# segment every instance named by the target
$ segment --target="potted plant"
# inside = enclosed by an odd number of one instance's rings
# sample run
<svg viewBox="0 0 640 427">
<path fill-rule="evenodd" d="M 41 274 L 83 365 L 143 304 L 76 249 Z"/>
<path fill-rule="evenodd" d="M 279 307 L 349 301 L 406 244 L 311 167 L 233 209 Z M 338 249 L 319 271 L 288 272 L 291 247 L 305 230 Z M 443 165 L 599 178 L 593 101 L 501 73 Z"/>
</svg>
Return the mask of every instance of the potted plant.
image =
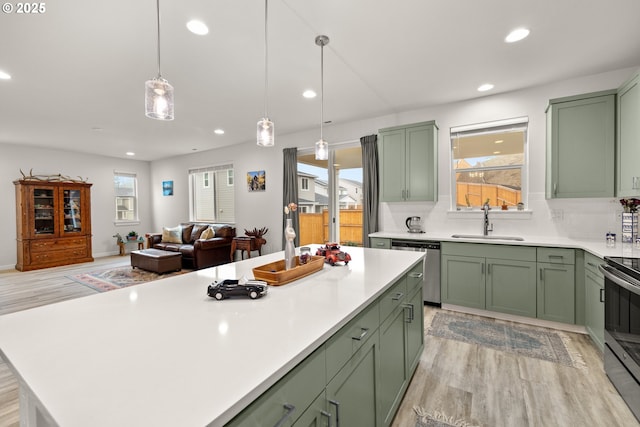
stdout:
<svg viewBox="0 0 640 427">
<path fill-rule="evenodd" d="M 138 236 L 136 231 L 130 231 L 128 235 L 127 234 L 127 239 L 130 241 L 134 241 L 138 239 Z"/>
</svg>

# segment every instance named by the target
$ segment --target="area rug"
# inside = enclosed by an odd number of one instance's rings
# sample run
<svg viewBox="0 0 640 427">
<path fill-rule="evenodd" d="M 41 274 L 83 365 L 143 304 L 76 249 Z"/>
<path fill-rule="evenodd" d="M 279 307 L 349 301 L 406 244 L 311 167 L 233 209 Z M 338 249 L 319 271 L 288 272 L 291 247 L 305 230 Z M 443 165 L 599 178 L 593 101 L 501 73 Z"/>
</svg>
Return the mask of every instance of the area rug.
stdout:
<svg viewBox="0 0 640 427">
<path fill-rule="evenodd" d="M 569 366 L 582 368 L 586 367 L 580 353 L 568 351 L 567 344 L 570 340 L 568 336 L 550 329 L 539 327 L 530 327 L 511 323 L 507 324 L 478 317 L 467 317 L 440 312 L 435 314 L 431 324 L 427 331 L 428 335 L 489 347 L 498 350 Z"/>
<path fill-rule="evenodd" d="M 121 267 L 113 268 L 68 276 L 65 277 L 100 292 L 104 292 L 122 288 L 141 284 L 163 278 L 169 277 L 186 273 L 191 270 L 184 270 L 161 274 L 139 269 L 134 269 L 130 266 L 125 266 Z"/>
<path fill-rule="evenodd" d="M 430 413 L 419 407 L 415 406 L 413 409 L 416 414 L 416 427 L 476 427 L 462 419 L 455 419 L 437 411 Z"/>
</svg>

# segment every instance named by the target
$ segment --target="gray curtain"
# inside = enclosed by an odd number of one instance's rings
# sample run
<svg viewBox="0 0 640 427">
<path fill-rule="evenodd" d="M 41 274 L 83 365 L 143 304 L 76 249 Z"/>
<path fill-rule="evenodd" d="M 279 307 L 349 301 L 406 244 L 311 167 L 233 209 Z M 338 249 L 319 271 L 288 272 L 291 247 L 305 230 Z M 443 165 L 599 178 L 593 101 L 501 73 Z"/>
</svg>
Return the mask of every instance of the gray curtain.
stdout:
<svg viewBox="0 0 640 427">
<path fill-rule="evenodd" d="M 296 237 L 294 240 L 294 244 L 297 248 L 299 245 L 299 220 L 298 211 L 290 212 L 288 216 L 284 215 L 283 207 L 292 202 L 298 203 L 297 163 L 297 148 L 287 148 L 283 149 L 283 202 L 281 211 L 283 216 L 283 232 L 286 224 L 286 218 L 291 218 L 293 226 L 296 232 Z M 282 234 L 282 248 L 284 249 L 285 244 L 284 231 Z"/>
<path fill-rule="evenodd" d="M 363 247 L 370 247 L 368 234 L 378 231 L 378 207 L 379 203 L 378 192 L 378 160 L 377 135 L 374 134 L 360 138 L 362 155 L 363 177 Z"/>
</svg>

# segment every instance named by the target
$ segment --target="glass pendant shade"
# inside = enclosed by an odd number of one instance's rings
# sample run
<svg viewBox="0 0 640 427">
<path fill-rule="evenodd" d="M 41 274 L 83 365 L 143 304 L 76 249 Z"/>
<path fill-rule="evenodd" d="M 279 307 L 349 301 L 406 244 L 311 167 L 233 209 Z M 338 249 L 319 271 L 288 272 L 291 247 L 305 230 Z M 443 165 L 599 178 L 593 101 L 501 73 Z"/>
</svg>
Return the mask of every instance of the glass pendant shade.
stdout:
<svg viewBox="0 0 640 427">
<path fill-rule="evenodd" d="M 174 120 L 173 86 L 161 77 L 158 77 L 145 82 L 145 115 L 150 118 L 160 120 Z"/>
<path fill-rule="evenodd" d="M 318 160 L 328 160 L 328 144 L 325 140 L 321 139 L 315 143 L 315 159 Z"/>
<path fill-rule="evenodd" d="M 270 147 L 274 146 L 274 123 L 266 117 L 257 122 L 257 145 L 259 146 Z"/>
</svg>

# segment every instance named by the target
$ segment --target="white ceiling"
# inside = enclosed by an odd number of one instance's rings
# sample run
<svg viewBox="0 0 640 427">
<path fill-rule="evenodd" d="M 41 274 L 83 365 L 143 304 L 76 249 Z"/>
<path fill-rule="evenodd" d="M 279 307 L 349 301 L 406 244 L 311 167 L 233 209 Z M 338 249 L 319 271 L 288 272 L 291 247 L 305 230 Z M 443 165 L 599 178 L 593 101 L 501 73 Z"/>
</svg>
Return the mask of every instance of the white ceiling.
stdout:
<svg viewBox="0 0 640 427">
<path fill-rule="evenodd" d="M 46 12 L 40 15 L 0 14 L 0 69 L 12 75 L 12 80 L 0 80 L 0 142 L 47 147 L 121 157 L 133 150 L 137 159 L 151 160 L 255 140 L 255 124 L 263 115 L 264 73 L 264 0 L 160 0 L 162 75 L 175 87 L 175 120 L 167 123 L 144 117 L 144 82 L 157 74 L 155 0 L 59 0 L 45 2 Z M 270 0 L 269 7 L 269 117 L 276 123 L 276 145 L 278 135 L 320 127 L 320 97 L 310 101 L 301 95 L 305 89 L 320 87 L 320 48 L 313 43 L 316 36 L 325 33 L 331 40 L 325 51 L 325 119 L 338 123 L 514 90 L 569 78 L 640 65 L 640 0 Z M 507 44 L 502 41 L 508 32 L 518 26 L 531 28 L 531 36 L 520 43 Z M 197 17 L 211 28 L 207 36 L 197 36 L 186 30 L 186 21 Z M 479 93 L 475 89 L 484 82 L 496 84 L 493 92 Z M 224 128 L 225 136 L 213 135 L 214 128 Z"/>
</svg>

